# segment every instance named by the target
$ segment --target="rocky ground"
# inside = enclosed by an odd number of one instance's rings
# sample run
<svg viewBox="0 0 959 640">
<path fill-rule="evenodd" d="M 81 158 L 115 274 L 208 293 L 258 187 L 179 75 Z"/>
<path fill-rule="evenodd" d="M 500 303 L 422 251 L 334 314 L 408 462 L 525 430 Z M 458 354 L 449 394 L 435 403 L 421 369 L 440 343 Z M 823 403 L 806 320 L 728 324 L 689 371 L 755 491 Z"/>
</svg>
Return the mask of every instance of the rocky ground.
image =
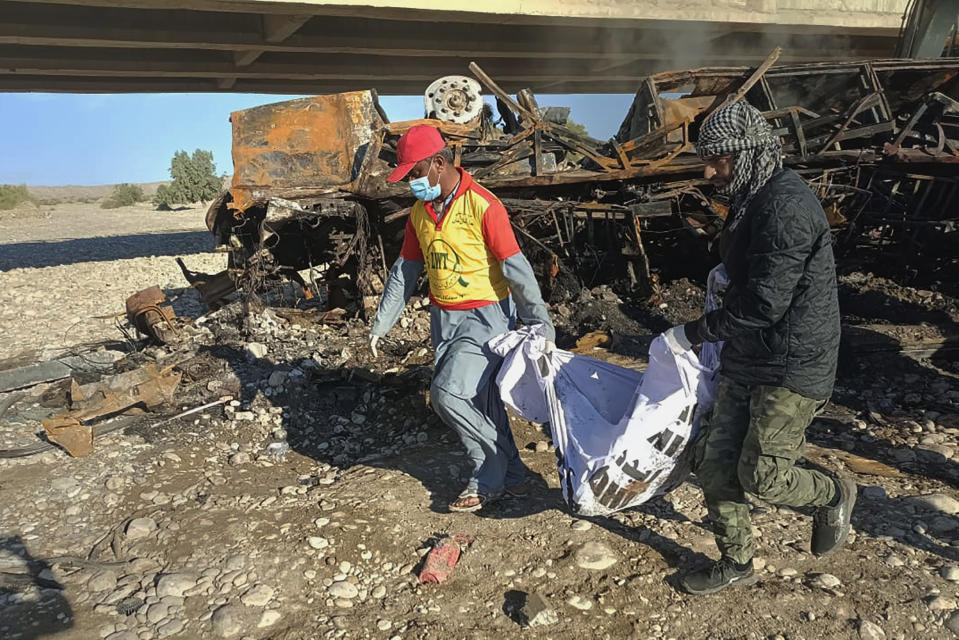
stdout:
<svg viewBox="0 0 959 640">
<path fill-rule="evenodd" d="M 465 458 L 453 434 L 429 411 L 427 393 L 430 371 L 427 303 L 419 297 L 408 309 L 374 361 L 364 347 L 368 328 L 360 319 L 320 323 L 317 312 L 290 309 L 292 295 L 248 314 L 236 303 L 195 321 L 183 346 L 132 349 L 108 321 L 131 292 L 155 283 L 166 289 L 181 315 L 198 318 L 202 308 L 172 260 L 184 254 L 191 269 L 221 269 L 223 255 L 205 254 L 201 215 L 131 214 L 101 226 L 66 213 L 32 229 L 15 223 L 0 238 L 0 348 L 8 366 L 68 352 L 119 351 L 121 370 L 156 362 L 183 375 L 174 405 L 138 417 L 125 428 L 96 439 L 91 456 L 73 459 L 58 449 L 27 457 L 0 460 L 0 637 L 128 640 L 162 638 L 556 638 L 950 638 L 959 633 L 959 457 L 959 395 L 953 354 L 941 338 L 955 333 L 959 310 L 954 292 L 934 283 L 912 288 L 859 270 L 841 275 L 841 291 L 848 336 L 835 398 L 811 429 L 809 462 L 852 474 L 861 485 L 851 543 L 833 557 L 819 561 L 809 554 L 810 513 L 756 503 L 753 512 L 760 553 L 758 585 L 697 599 L 676 590 L 676 576 L 716 554 L 696 479 L 651 504 L 606 518 L 577 519 L 564 508 L 548 428 L 515 419 L 512 426 L 534 487 L 529 498 L 504 500 L 476 514 L 450 514 L 446 507 L 465 479 Z M 571 347 L 586 332 L 604 330 L 612 345 L 593 354 L 641 367 L 649 340 L 673 323 L 693 317 L 703 302 L 699 282 L 670 281 L 652 305 L 623 302 L 610 288 L 595 288 L 551 309 L 559 327 L 559 346 Z M 0 426 L 0 449 L 35 443 L 40 419 L 63 410 L 68 386 L 63 381 L 28 388 L 23 396 L 0 395 L 0 407 L 14 399 Z M 458 533 L 470 540 L 448 583 L 418 585 L 416 571 L 437 539 Z M 220 403 L 174 421 L 168 416 L 211 403 Z M 84 382 L 103 371 L 77 372 Z"/>
<path fill-rule="evenodd" d="M 211 253 L 213 239 L 203 226 L 204 208 L 199 206 L 173 211 L 156 211 L 147 203 L 107 211 L 94 204 L 52 204 L 0 213 L 0 353 L 0 362 L 16 356 L 33 361 L 57 356 L 68 349 L 123 337 L 115 328 L 115 315 L 124 313 L 125 297 L 150 285 L 160 285 L 171 298 L 179 296 L 188 285 L 173 258 L 182 257 L 189 268 L 213 273 L 226 267 L 226 255 Z M 192 297 L 185 297 L 174 305 L 180 313 L 196 316 L 201 310 Z"/>
</svg>

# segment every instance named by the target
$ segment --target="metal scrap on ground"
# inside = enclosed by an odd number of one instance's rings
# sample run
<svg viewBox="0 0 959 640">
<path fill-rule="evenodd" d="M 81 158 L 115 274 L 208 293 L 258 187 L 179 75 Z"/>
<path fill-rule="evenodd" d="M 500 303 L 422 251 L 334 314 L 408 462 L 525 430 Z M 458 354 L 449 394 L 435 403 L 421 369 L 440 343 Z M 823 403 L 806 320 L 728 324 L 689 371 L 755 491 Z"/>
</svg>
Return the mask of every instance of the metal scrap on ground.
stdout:
<svg viewBox="0 0 959 640">
<path fill-rule="evenodd" d="M 135 407 L 152 408 L 172 403 L 175 392 L 180 382 L 181 374 L 171 372 L 169 368 L 161 370 L 155 364 L 149 364 L 141 368 L 112 376 L 99 382 L 81 386 L 73 379 L 70 394 L 71 411 L 53 416 L 42 421 L 48 440 L 61 446 L 72 456 L 84 456 L 92 452 L 93 430 L 87 423 L 96 419 L 121 413 Z"/>
<path fill-rule="evenodd" d="M 128 297 L 125 303 L 127 320 L 141 333 L 154 338 L 162 343 L 174 342 L 178 334 L 178 329 L 176 323 L 176 316 L 171 306 L 165 304 L 167 300 L 165 295 L 158 286 L 152 286 Z"/>
</svg>

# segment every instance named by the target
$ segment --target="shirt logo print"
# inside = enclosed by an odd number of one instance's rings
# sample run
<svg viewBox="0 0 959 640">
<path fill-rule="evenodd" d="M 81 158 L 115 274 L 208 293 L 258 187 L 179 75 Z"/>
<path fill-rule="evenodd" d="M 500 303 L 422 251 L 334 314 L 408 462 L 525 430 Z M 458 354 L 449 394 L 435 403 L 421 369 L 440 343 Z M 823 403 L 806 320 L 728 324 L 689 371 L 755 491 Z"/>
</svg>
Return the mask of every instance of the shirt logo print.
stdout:
<svg viewBox="0 0 959 640">
<path fill-rule="evenodd" d="M 459 256 L 452 246 L 441 239 L 434 239 L 427 248 L 426 259 L 430 276 L 435 277 L 442 288 L 449 289 L 455 284 L 465 287 L 470 285 L 462 276 L 462 264 Z"/>
</svg>

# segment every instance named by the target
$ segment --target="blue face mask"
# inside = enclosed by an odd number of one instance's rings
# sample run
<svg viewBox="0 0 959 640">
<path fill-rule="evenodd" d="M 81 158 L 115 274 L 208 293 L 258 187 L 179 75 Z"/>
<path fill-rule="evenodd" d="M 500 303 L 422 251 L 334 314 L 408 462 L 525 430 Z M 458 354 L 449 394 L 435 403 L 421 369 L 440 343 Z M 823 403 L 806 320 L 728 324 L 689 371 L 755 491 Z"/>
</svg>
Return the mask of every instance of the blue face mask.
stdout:
<svg viewBox="0 0 959 640">
<path fill-rule="evenodd" d="M 431 162 L 430 168 L 426 176 L 411 180 L 408 183 L 413 196 L 422 201 L 433 201 L 440 197 L 441 193 L 441 189 L 438 180 L 436 185 L 430 185 L 429 176 L 433 166 Z"/>
</svg>

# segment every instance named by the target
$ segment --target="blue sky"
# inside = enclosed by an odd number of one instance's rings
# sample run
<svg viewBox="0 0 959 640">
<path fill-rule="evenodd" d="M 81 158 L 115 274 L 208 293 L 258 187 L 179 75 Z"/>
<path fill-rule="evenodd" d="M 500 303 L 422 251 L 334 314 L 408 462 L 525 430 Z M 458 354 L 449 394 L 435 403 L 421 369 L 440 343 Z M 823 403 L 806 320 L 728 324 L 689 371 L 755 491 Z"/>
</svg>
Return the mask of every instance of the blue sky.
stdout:
<svg viewBox="0 0 959 640">
<path fill-rule="evenodd" d="M 169 161 L 176 150 L 211 149 L 219 172 L 231 173 L 229 112 L 300 96 L 237 94 L 34 94 L 0 94 L 0 115 L 3 125 L 0 159 L 0 184 L 57 185 L 89 185 L 168 180 Z M 540 106 L 562 105 L 571 107 L 571 118 L 585 125 L 593 137 L 606 140 L 616 132 L 628 109 L 632 95 L 609 94 L 605 95 L 537 95 Z M 381 103 L 392 121 L 423 117 L 423 104 L 421 96 L 399 97 L 381 97 Z"/>
</svg>

